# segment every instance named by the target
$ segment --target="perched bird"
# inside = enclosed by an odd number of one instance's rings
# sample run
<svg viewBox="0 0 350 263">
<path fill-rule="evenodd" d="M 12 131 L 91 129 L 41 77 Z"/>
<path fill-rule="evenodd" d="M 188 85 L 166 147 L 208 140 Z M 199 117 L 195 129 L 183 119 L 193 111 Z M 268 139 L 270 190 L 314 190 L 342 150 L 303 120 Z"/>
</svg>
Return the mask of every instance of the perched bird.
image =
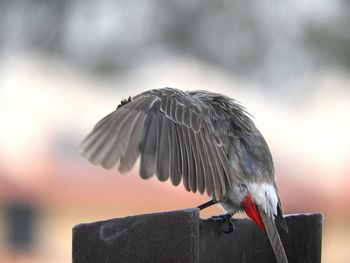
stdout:
<svg viewBox="0 0 350 263">
<path fill-rule="evenodd" d="M 202 194 L 206 191 L 212 200 L 200 206 L 200 210 L 218 202 L 228 214 L 217 217 L 225 220 L 230 219 L 232 215 L 239 211 L 245 211 L 250 218 L 262 229 L 266 231 L 278 262 L 288 262 L 280 237 L 276 228 L 276 223 L 287 231 L 287 226 L 283 218 L 282 207 L 275 182 L 274 168 L 271 153 L 265 140 L 252 121 L 244 108 L 234 100 L 226 96 L 206 91 L 183 91 L 172 88 L 165 88 L 147 91 L 127 100 L 123 100 L 116 110 L 106 116 L 95 125 L 92 131 L 82 142 L 81 149 L 83 156 L 92 163 L 111 170 L 118 162 L 120 173 L 128 172 L 134 165 L 140 155 L 141 160 L 140 165 L 140 176 L 145 179 L 155 176 L 161 181 L 171 180 L 172 184 L 176 186 L 182 182 L 187 191 L 198 192 Z"/>
</svg>

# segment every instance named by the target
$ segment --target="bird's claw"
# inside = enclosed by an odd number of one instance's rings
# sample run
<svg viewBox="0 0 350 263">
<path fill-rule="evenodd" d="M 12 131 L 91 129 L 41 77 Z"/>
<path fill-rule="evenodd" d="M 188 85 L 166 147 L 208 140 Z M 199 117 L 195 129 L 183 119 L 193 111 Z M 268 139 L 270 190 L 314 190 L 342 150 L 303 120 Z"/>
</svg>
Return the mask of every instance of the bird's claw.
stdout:
<svg viewBox="0 0 350 263">
<path fill-rule="evenodd" d="M 213 222 L 223 223 L 227 223 L 227 228 L 223 229 L 223 232 L 228 233 L 230 233 L 234 231 L 235 229 L 235 227 L 231 219 L 232 215 L 228 213 L 226 214 L 225 214 L 217 216 L 212 216 L 212 217 L 207 219 L 208 221 Z"/>
<path fill-rule="evenodd" d="M 213 216 L 207 219 L 208 221 L 213 222 L 217 222 L 221 223 L 226 221 L 230 219 L 231 217 L 231 215 L 229 214 L 222 214 L 224 215 Z"/>
</svg>

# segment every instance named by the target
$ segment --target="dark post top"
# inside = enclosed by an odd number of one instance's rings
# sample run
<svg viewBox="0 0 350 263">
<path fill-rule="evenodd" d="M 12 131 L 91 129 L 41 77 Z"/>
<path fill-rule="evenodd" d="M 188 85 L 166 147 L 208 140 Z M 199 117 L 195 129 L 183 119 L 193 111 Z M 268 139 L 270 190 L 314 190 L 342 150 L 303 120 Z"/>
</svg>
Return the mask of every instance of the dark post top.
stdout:
<svg viewBox="0 0 350 263">
<path fill-rule="evenodd" d="M 235 219 L 234 223 L 236 230 L 229 234 L 223 233 L 223 224 L 199 219 L 199 209 L 186 209 L 182 210 L 133 216 L 77 225 L 73 229 L 73 263 L 82 263 L 151 262 L 212 263 L 210 262 L 221 263 L 241 262 L 248 263 L 272 263 L 276 262 L 274 255 L 266 234 L 248 219 Z M 287 234 L 280 231 L 282 240 L 290 263 L 321 263 L 322 214 L 298 214 L 285 217 L 289 230 Z"/>
</svg>

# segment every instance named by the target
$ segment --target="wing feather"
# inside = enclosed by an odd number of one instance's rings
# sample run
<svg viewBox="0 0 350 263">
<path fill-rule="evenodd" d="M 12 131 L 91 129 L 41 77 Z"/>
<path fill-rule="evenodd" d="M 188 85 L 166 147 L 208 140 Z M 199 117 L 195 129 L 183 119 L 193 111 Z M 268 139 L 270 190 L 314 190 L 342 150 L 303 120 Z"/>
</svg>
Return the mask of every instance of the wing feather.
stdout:
<svg viewBox="0 0 350 263">
<path fill-rule="evenodd" d="M 182 126 L 179 128 L 181 133 L 180 134 L 182 138 L 182 139 L 180 142 L 181 147 L 182 151 L 182 168 L 183 180 L 183 184 L 186 190 L 189 191 L 191 190 L 189 185 L 189 181 L 190 165 L 191 165 L 189 161 L 188 141 L 187 134 L 184 126 Z"/>
<path fill-rule="evenodd" d="M 134 126 L 136 118 L 135 119 L 136 112 L 130 110 L 117 124 L 116 130 L 111 133 L 111 137 L 109 141 L 112 143 L 105 144 L 106 150 L 104 154 L 101 154 L 101 165 L 106 169 L 110 169 L 115 166 L 124 151 L 127 144 L 127 134 L 129 133 L 130 127 Z"/>
<path fill-rule="evenodd" d="M 169 130 L 168 126 L 169 122 L 166 121 L 164 116 L 159 118 L 158 132 L 157 134 L 159 135 L 158 140 L 157 161 L 157 176 L 160 181 L 166 181 L 169 177 L 170 156 L 169 155 Z"/>
<path fill-rule="evenodd" d="M 149 115 L 148 116 L 145 126 L 145 135 L 143 139 L 142 147 L 141 152 L 141 157 L 140 176 L 145 179 L 152 177 L 156 172 L 156 165 L 157 135 L 157 120 L 155 116 Z"/>
<path fill-rule="evenodd" d="M 103 160 L 114 145 L 115 141 L 119 138 L 115 136 L 120 128 L 120 124 L 127 120 L 126 116 L 129 114 L 126 110 L 114 115 L 112 119 L 111 124 L 104 128 L 106 130 L 101 135 L 96 137 L 96 139 L 90 144 L 85 156 L 88 159 L 95 165 L 100 165 Z"/>
<path fill-rule="evenodd" d="M 205 182 L 207 194 L 210 195 L 214 194 L 214 189 L 216 184 L 214 183 L 214 179 L 212 179 L 216 176 L 214 172 L 213 167 L 212 161 L 209 155 L 207 140 L 204 135 L 202 131 L 200 133 L 200 137 L 202 144 L 203 150 L 202 148 L 203 155 L 201 155 L 205 158 L 205 162 L 203 163 L 206 167 L 205 172 Z"/>
<path fill-rule="evenodd" d="M 114 112 L 103 118 L 104 122 L 100 121 L 94 128 L 93 131 L 88 134 L 81 143 L 80 146 L 80 150 L 81 148 L 84 158 L 85 156 L 92 146 L 94 146 L 97 140 L 101 140 L 101 139 L 104 135 L 106 133 L 109 131 L 109 127 L 112 126 L 113 122 L 113 117 L 115 117 Z"/>
<path fill-rule="evenodd" d="M 182 148 L 181 139 L 179 134 L 179 130 L 175 123 L 173 122 L 172 121 L 173 141 L 172 148 L 174 152 L 172 156 L 173 157 L 171 163 L 172 167 L 171 180 L 172 184 L 176 186 L 180 184 L 182 177 Z"/>
<path fill-rule="evenodd" d="M 197 190 L 197 182 L 196 178 L 198 174 L 197 168 L 196 165 L 198 161 L 196 161 L 196 156 L 195 158 L 196 153 L 194 147 L 195 149 L 195 144 L 191 137 L 191 134 L 194 132 L 190 129 L 188 128 L 186 129 L 187 133 L 188 144 L 189 158 L 189 168 L 190 166 L 189 173 L 189 186 L 191 190 L 191 191 L 195 193 Z"/>
<path fill-rule="evenodd" d="M 218 162 L 216 152 L 216 150 L 213 144 L 213 139 L 211 136 L 207 136 L 208 144 L 207 142 L 208 148 L 208 152 L 210 155 L 211 163 L 211 167 L 213 172 L 212 176 L 214 185 L 214 189 L 213 190 L 215 194 L 216 197 L 220 200 L 222 194 L 223 189 L 222 188 L 222 183 L 223 185 L 222 178 L 221 169 Z"/>
<path fill-rule="evenodd" d="M 128 145 L 127 146 L 125 151 L 122 155 L 120 159 L 120 164 L 118 169 L 121 173 L 125 173 L 131 170 L 137 160 L 138 157 L 140 153 L 139 148 L 140 143 L 141 145 L 143 135 L 143 131 L 145 123 L 147 116 L 144 112 L 139 112 L 133 128 L 131 128 L 130 133 L 127 138 Z"/>
<path fill-rule="evenodd" d="M 205 189 L 204 174 L 201 153 L 198 147 L 198 139 L 194 132 L 191 130 L 189 130 L 189 132 L 191 144 L 194 160 L 195 168 L 196 172 L 195 176 L 196 180 L 196 186 L 198 191 L 202 194 L 203 194 Z"/>
<path fill-rule="evenodd" d="M 202 194 L 203 194 L 206 188 L 206 177 L 208 172 L 206 167 L 208 164 L 203 152 L 203 148 L 201 140 L 199 138 L 200 134 L 198 132 L 194 137 L 197 149 L 199 165 L 200 170 L 199 171 L 197 175 L 198 177 L 198 191 Z M 201 173 L 199 172 L 202 171 Z"/>
<path fill-rule="evenodd" d="M 208 104 L 190 92 L 184 92 L 174 89 L 167 88 L 163 89 L 147 91 L 136 96 L 119 107 L 96 124 L 93 130 L 81 144 L 83 155 L 94 164 L 98 164 L 108 169 L 112 168 L 119 161 L 119 171 L 124 172 L 131 170 L 138 157 L 141 156 L 140 169 L 140 176 L 145 179 L 156 175 L 161 182 L 170 178 L 173 185 L 178 185 L 182 179 L 184 187 L 188 191 L 204 193 L 205 191 L 215 199 L 218 200 L 232 187 L 233 181 L 230 171 L 230 165 L 228 159 L 228 151 L 220 136 L 227 136 L 227 131 L 223 133 L 214 125 L 226 124 L 221 127 L 229 127 L 226 113 L 217 106 L 212 110 Z M 211 123 L 213 117 L 216 124 Z"/>
</svg>

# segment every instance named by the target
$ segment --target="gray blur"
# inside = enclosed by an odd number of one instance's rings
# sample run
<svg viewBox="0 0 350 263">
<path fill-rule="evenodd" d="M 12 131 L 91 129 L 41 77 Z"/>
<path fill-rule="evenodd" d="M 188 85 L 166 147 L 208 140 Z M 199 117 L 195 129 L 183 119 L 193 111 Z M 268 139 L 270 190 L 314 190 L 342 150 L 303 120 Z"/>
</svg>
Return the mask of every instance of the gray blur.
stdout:
<svg viewBox="0 0 350 263">
<path fill-rule="evenodd" d="M 39 1 L 34 0 L 1 0 L 0 5 L 0 58 L 12 53 L 33 51 L 47 53 L 64 59 L 88 71 L 98 74 L 123 74 L 145 62 L 172 54 L 194 58 L 206 63 L 213 64 L 230 74 L 235 74 L 250 81 L 261 83 L 267 89 L 278 91 L 292 89 L 293 83 L 307 74 L 321 68 L 340 68 L 348 71 L 350 63 L 350 2 L 345 0 L 329 1 L 262 1 L 226 0 L 214 1 L 160 0 L 126 1 L 103 0 L 99 1 L 85 0 L 70 1 L 64 0 Z"/>
</svg>

